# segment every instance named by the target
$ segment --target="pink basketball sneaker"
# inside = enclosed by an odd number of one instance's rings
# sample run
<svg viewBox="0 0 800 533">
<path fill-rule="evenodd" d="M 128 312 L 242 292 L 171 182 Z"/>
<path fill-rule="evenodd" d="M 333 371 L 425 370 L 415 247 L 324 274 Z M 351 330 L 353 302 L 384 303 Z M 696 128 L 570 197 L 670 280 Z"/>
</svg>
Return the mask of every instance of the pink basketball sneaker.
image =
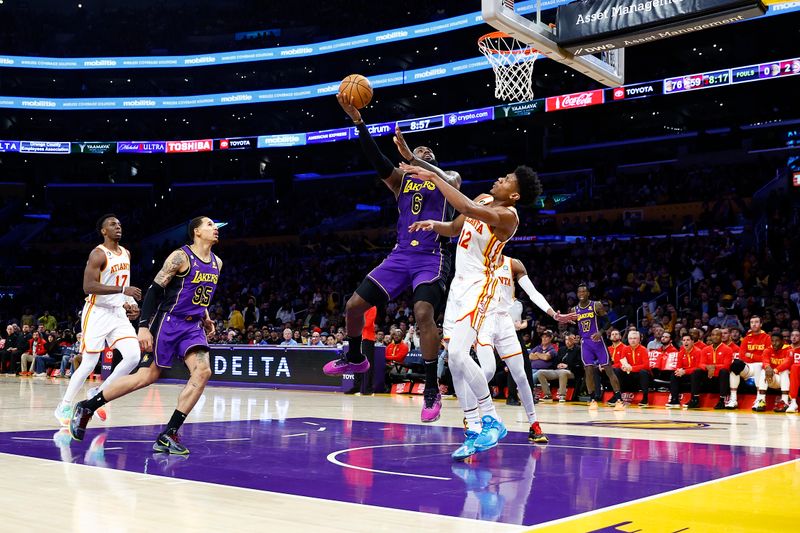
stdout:
<svg viewBox="0 0 800 533">
<path fill-rule="evenodd" d="M 421 413 L 421 422 L 433 422 L 439 419 L 442 405 L 441 402 L 441 395 L 437 389 L 433 388 L 430 389 L 426 388 L 423 394 L 423 405 Z"/>
<path fill-rule="evenodd" d="M 352 373 L 362 373 L 367 371 L 370 367 L 369 361 L 365 358 L 361 363 L 351 363 L 344 357 L 341 358 L 333 361 L 331 361 L 324 365 L 323 371 L 326 375 L 335 376 Z"/>
</svg>

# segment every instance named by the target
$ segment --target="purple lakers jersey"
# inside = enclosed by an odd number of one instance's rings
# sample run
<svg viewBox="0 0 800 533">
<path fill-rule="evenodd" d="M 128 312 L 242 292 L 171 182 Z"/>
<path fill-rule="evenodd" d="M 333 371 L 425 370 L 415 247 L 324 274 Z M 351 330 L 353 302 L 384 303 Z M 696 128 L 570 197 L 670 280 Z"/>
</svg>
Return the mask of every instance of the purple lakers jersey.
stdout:
<svg viewBox="0 0 800 533">
<path fill-rule="evenodd" d="M 587 307 L 576 306 L 576 311 L 578 315 L 578 327 L 579 333 L 582 339 L 590 339 L 592 335 L 593 335 L 599 331 L 597 320 L 597 314 L 595 310 L 595 302 L 590 300 Z"/>
<path fill-rule="evenodd" d="M 168 284 L 165 290 L 166 296 L 161 305 L 159 310 L 180 318 L 194 317 L 198 319 L 203 316 L 211 301 L 218 283 L 219 273 L 217 258 L 212 252 L 210 261 L 206 263 L 196 256 L 189 246 L 184 246 L 180 248 L 189 257 L 190 267 L 186 273 L 176 275 Z"/>
<path fill-rule="evenodd" d="M 419 231 L 410 234 L 407 229 L 412 223 L 430 219 L 445 222 L 452 220 L 455 211 L 447 202 L 434 183 L 413 178 L 408 175 L 404 175 L 397 200 L 399 215 L 397 225 L 397 244 L 396 249 L 406 249 L 423 252 L 441 251 L 440 244 L 447 241 L 434 232 L 425 232 Z"/>
</svg>

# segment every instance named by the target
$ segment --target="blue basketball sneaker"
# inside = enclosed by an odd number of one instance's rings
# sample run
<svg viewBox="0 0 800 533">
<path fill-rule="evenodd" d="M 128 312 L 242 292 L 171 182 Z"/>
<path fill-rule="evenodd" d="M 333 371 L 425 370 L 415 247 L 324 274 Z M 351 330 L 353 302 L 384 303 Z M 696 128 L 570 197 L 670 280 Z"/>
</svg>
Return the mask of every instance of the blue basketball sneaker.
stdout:
<svg viewBox="0 0 800 533">
<path fill-rule="evenodd" d="M 451 454 L 452 459 L 458 461 L 462 461 L 470 457 L 476 453 L 475 442 L 480 435 L 474 431 L 466 430 L 464 434 L 465 436 L 465 441 L 460 447 Z"/>
<path fill-rule="evenodd" d="M 508 433 L 504 424 L 500 421 L 488 415 L 482 416 L 482 431 L 475 441 L 474 445 L 477 452 L 483 452 L 496 446 L 499 440 L 505 437 Z"/>
</svg>

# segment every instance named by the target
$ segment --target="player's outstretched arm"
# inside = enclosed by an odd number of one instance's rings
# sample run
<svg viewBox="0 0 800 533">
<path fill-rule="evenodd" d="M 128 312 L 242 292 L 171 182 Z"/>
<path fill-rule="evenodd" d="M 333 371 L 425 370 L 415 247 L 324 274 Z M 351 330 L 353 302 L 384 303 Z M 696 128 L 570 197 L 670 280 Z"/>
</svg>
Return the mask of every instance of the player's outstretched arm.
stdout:
<svg viewBox="0 0 800 533">
<path fill-rule="evenodd" d="M 460 215 L 453 220 L 448 222 L 433 220 L 418 221 L 411 224 L 408 229 L 409 233 L 420 231 L 433 231 L 440 235 L 447 237 L 457 237 L 461 232 L 465 219 L 464 215 Z"/>
<path fill-rule="evenodd" d="M 359 142 L 365 155 L 381 178 L 390 190 L 394 193 L 396 198 L 399 194 L 403 174 L 380 150 L 368 130 L 359 110 L 352 103 L 352 97 L 339 92 L 336 96 L 338 103 L 351 119 L 359 132 Z"/>
<path fill-rule="evenodd" d="M 418 166 L 414 166 L 401 163 L 400 168 L 403 172 L 424 180 L 433 182 L 452 206 L 460 213 L 485 223 L 494 228 L 499 238 L 504 239 L 511 235 L 517 225 L 517 217 L 511 210 L 505 207 L 488 205 L 481 205 L 466 196 L 446 181 L 441 178 L 435 173 L 424 169 Z"/>
<path fill-rule="evenodd" d="M 88 295 L 108 295 L 121 293 L 140 301 L 142 296 L 140 289 L 132 286 L 124 288 L 116 285 L 105 285 L 100 282 L 101 272 L 105 266 L 106 262 L 106 257 L 102 250 L 95 248 L 90 254 L 84 271 L 83 286 L 84 293 Z"/>
<path fill-rule="evenodd" d="M 430 171 L 437 173 L 439 177 L 446 181 L 459 190 L 462 182 L 460 174 L 454 171 L 444 171 L 440 168 L 416 156 L 409 147 L 400 128 L 396 126 L 395 131 L 394 142 L 397 147 L 400 154 L 403 159 L 413 165 L 418 166 Z"/>
<path fill-rule="evenodd" d="M 560 323 L 565 323 L 574 322 L 577 318 L 577 313 L 562 314 L 552 308 L 543 295 L 537 290 L 528 276 L 526 269 L 520 260 L 512 258 L 512 273 L 515 279 L 520 286 L 526 293 L 534 304 L 556 321 Z"/>
</svg>

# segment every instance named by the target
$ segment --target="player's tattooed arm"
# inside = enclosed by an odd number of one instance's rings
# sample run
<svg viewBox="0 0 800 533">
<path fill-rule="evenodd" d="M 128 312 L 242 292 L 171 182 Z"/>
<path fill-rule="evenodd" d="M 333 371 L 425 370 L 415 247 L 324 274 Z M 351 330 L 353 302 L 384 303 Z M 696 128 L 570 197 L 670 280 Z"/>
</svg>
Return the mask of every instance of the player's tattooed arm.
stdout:
<svg viewBox="0 0 800 533">
<path fill-rule="evenodd" d="M 189 266 L 189 262 L 186 253 L 181 250 L 175 250 L 169 255 L 161 269 L 154 278 L 155 283 L 162 287 L 166 287 L 167 285 L 174 277 L 178 273 L 186 270 Z"/>
</svg>

